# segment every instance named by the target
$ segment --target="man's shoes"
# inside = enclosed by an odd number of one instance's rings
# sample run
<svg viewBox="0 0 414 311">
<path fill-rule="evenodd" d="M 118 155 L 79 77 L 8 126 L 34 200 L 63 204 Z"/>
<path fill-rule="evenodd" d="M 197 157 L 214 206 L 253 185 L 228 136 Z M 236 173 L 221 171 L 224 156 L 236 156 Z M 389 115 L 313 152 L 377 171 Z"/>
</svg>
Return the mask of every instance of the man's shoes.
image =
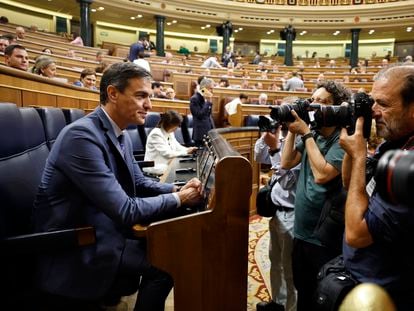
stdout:
<svg viewBox="0 0 414 311">
<path fill-rule="evenodd" d="M 265 302 L 261 302 L 256 305 L 256 311 L 284 311 L 285 309 L 283 305 L 277 303 L 272 300 L 273 301 Z"/>
</svg>

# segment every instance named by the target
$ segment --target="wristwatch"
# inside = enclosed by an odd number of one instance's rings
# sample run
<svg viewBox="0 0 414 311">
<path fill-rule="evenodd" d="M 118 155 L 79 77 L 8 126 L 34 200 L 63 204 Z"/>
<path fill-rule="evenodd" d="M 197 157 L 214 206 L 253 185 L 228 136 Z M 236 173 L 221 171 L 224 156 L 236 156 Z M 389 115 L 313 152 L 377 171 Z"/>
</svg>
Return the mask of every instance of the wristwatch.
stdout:
<svg viewBox="0 0 414 311">
<path fill-rule="evenodd" d="M 314 133 L 310 132 L 306 134 L 301 137 L 303 144 L 305 144 L 306 140 L 309 138 L 313 138 L 313 134 Z"/>
<path fill-rule="evenodd" d="M 281 149 L 279 148 L 273 149 L 273 150 L 269 148 L 269 149 L 268 151 L 270 156 L 274 156 L 276 153 L 280 152 Z"/>
</svg>

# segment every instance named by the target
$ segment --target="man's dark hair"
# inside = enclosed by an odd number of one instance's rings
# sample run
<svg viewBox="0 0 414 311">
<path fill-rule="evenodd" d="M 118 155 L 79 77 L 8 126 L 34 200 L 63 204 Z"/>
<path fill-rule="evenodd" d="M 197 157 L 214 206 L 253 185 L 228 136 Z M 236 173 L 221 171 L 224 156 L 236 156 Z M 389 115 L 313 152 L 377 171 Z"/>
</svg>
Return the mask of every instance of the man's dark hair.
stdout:
<svg viewBox="0 0 414 311">
<path fill-rule="evenodd" d="M 12 34 L 4 34 L 1 36 L 9 40 L 10 42 L 16 39 L 16 36 Z"/>
<path fill-rule="evenodd" d="M 400 92 L 402 100 L 403 107 L 407 107 L 411 104 L 414 104 L 414 66 L 407 65 L 401 64 L 403 65 L 394 65 L 382 70 L 374 77 L 374 81 L 382 79 L 399 79 L 400 83 Z"/>
<path fill-rule="evenodd" d="M 4 54 L 8 56 L 11 56 L 12 55 L 14 50 L 16 49 L 27 50 L 22 45 L 16 44 L 12 44 L 14 45 L 10 45 L 5 48 Z"/>
<path fill-rule="evenodd" d="M 153 83 L 152 81 L 151 87 L 152 89 L 156 88 L 160 88 L 162 86 L 160 82 L 156 81 L 154 81 Z"/>
<path fill-rule="evenodd" d="M 201 75 L 203 76 L 199 76 L 197 80 L 197 84 L 199 85 L 204 78 L 207 78 L 207 76 Z"/>
<path fill-rule="evenodd" d="M 0 41 L 1 39 L 8 40 L 9 42 L 9 38 L 7 36 L 3 35 L 0 36 Z"/>
<path fill-rule="evenodd" d="M 113 86 L 122 93 L 125 90 L 129 83 L 129 80 L 134 78 L 151 80 L 152 78 L 151 74 L 148 71 L 141 67 L 137 66 L 133 63 L 127 62 L 122 62 L 113 64 L 106 70 L 102 76 L 100 84 L 100 104 L 105 105 L 108 99 L 107 90 L 108 86 L 111 85 Z"/>
<path fill-rule="evenodd" d="M 325 88 L 327 92 L 331 94 L 333 98 L 333 105 L 341 105 L 342 102 L 348 102 L 351 98 L 351 91 L 342 84 L 338 82 L 332 81 L 323 81 L 317 85 L 317 89 L 321 88 Z"/>
<path fill-rule="evenodd" d="M 248 99 L 248 96 L 246 94 L 242 93 L 240 93 L 239 98 L 242 99 Z"/>
</svg>

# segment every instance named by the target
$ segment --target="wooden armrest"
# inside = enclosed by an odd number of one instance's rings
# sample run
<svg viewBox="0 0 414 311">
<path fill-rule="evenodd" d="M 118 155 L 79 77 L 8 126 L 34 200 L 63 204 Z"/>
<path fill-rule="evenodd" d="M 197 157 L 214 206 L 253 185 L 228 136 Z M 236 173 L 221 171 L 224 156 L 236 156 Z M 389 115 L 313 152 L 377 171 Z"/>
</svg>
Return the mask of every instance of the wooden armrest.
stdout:
<svg viewBox="0 0 414 311">
<path fill-rule="evenodd" d="M 95 229 L 92 227 L 84 227 L 82 228 L 70 229 L 55 231 L 30 234 L 11 237 L 3 239 L 0 243 L 0 248 L 3 253 L 21 254 L 23 253 L 52 252 L 58 250 L 62 250 L 70 248 L 86 246 L 94 244 L 96 242 Z"/>
</svg>

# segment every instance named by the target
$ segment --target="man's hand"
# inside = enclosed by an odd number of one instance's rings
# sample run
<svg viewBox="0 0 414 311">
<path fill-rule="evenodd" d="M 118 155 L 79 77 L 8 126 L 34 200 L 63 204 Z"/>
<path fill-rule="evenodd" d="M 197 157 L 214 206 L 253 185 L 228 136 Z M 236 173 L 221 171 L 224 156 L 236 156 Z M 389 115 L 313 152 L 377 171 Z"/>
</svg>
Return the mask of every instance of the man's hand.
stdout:
<svg viewBox="0 0 414 311">
<path fill-rule="evenodd" d="M 187 154 L 192 154 L 199 148 L 195 147 L 191 147 L 187 149 Z"/>
<path fill-rule="evenodd" d="M 274 150 L 279 148 L 279 142 L 280 130 L 280 126 L 276 129 L 275 133 L 269 132 L 265 132 L 263 136 L 263 140 L 270 150 Z"/>
<path fill-rule="evenodd" d="M 310 132 L 309 126 L 297 115 L 296 111 L 292 110 L 291 109 L 291 114 L 294 116 L 295 120 L 288 125 L 289 131 L 295 134 L 304 135 Z"/>
<path fill-rule="evenodd" d="M 201 199 L 202 199 L 201 190 L 202 185 L 200 181 L 196 178 L 192 178 L 186 185 L 184 185 L 178 193 L 180 200 L 182 205 L 194 205 L 200 203 Z"/>
<path fill-rule="evenodd" d="M 355 128 L 355 133 L 352 135 L 348 135 L 347 131 L 344 127 L 341 131 L 340 137 L 339 144 L 352 159 L 362 158 L 365 159 L 367 152 L 367 142 L 363 135 L 363 125 L 364 121 L 363 117 L 358 117 Z"/>
</svg>

